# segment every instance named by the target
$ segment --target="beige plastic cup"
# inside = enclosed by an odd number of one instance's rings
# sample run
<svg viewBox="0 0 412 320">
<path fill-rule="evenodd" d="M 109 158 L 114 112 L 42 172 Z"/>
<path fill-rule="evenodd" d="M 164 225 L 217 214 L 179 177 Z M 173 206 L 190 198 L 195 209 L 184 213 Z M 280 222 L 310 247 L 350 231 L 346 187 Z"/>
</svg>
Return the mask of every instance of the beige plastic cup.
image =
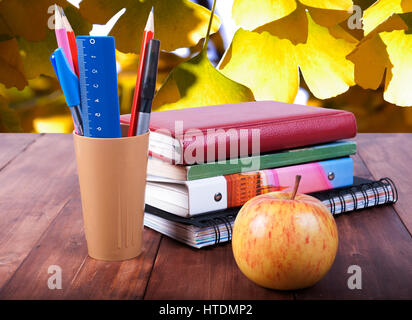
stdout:
<svg viewBox="0 0 412 320">
<path fill-rule="evenodd" d="M 139 255 L 142 250 L 144 206 L 149 133 L 137 136 L 111 139 L 83 137 L 73 133 L 81 195 L 84 224 L 89 256 L 98 260 L 115 261 L 130 259 Z"/>
</svg>

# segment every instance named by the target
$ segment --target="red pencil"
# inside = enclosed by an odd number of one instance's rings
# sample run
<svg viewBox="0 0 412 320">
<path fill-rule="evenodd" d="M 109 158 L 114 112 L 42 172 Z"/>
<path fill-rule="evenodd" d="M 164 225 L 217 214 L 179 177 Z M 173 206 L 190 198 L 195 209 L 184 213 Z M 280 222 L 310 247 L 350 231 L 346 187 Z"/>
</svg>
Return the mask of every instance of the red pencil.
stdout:
<svg viewBox="0 0 412 320">
<path fill-rule="evenodd" d="M 74 32 L 65 14 L 64 13 L 63 9 L 61 9 L 62 14 L 62 18 L 67 35 L 68 39 L 73 62 L 74 70 L 77 76 L 79 76 L 78 59 L 77 52 L 77 48 L 75 36 Z"/>
<path fill-rule="evenodd" d="M 135 136 L 137 128 L 138 116 L 140 108 L 140 93 L 141 81 L 145 60 L 146 48 L 148 43 L 150 39 L 153 39 L 154 35 L 154 29 L 153 6 L 150 12 L 145 29 L 144 30 L 143 39 L 140 53 L 136 85 L 134 93 L 133 102 L 131 113 L 130 125 L 129 126 L 128 136 Z"/>
</svg>

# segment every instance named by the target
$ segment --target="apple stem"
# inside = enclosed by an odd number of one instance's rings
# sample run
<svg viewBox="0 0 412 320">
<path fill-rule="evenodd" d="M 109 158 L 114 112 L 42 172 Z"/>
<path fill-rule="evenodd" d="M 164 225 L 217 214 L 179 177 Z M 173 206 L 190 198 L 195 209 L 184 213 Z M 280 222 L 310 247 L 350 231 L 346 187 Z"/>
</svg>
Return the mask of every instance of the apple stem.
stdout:
<svg viewBox="0 0 412 320">
<path fill-rule="evenodd" d="M 296 175 L 294 188 L 293 191 L 291 198 L 291 200 L 294 200 L 295 196 L 296 196 L 299 185 L 301 179 L 301 175 Z"/>
</svg>

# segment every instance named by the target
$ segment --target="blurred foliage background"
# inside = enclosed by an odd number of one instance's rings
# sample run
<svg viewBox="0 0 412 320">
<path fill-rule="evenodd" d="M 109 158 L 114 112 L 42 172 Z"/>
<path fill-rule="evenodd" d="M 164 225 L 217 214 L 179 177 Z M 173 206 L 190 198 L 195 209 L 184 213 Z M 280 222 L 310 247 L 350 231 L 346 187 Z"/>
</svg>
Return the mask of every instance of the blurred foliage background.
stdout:
<svg viewBox="0 0 412 320">
<path fill-rule="evenodd" d="M 37 76 L 18 88 L 12 86 L 7 89 L 4 84 L 0 83 L 0 132 L 71 132 L 73 128 L 70 111 L 66 104 L 57 79 L 50 74 Z M 412 132 L 412 108 L 404 108 L 396 106 L 384 100 L 385 79 L 376 90 L 364 89 L 357 85 L 352 86 L 348 91 L 335 97 L 322 100 L 315 97 L 307 86 L 301 74 L 300 76 L 300 88 L 306 95 L 305 103 L 315 106 L 348 110 L 354 113 L 357 119 L 359 132 Z M 117 57 L 119 68 L 118 79 L 120 108 L 121 114 L 130 112 L 136 78 L 138 55 L 133 53 L 124 53 L 117 51 Z M 188 60 L 201 50 L 203 41 L 199 40 L 197 44 L 191 47 L 170 52 L 162 52 L 159 64 L 158 89 L 166 79 L 172 70 L 181 63 Z M 208 48 L 208 57 L 215 67 L 221 59 L 230 43 L 225 20 L 221 18 L 222 25 L 218 32 L 211 35 Z M 48 34 L 50 39 L 44 58 L 49 63 L 48 57 L 57 45 L 53 36 Z M 91 29 L 91 25 L 88 21 L 73 26 L 77 34 Z M 4 3 L 18 0 L 1 0 L 0 5 L 0 17 L 11 13 L 5 10 L 13 9 L 12 5 L 8 8 L 4 8 Z M 12 57 L 0 46 L 0 65 Z M 374 1 L 363 0 L 353 2 L 360 5 L 364 9 L 368 8 Z M 0 41 L 10 41 L 4 31 L 4 27 L 0 21 Z M 211 10 L 212 1 L 200 0 L 193 1 Z M 25 17 L 14 17 L 19 24 L 26 24 L 30 28 L 30 21 Z M 231 5 L 220 6 L 216 13 L 218 17 L 223 16 L 222 10 L 231 10 Z M 36 68 L 36 61 L 24 61 L 24 69 Z M 360 39 L 359 30 L 348 30 L 355 37 Z M 0 80 L 8 76 L 6 70 L 1 68 Z M 21 41 L 16 37 L 19 42 L 20 54 L 25 55 Z M 141 34 L 132 40 L 140 45 Z M 70 22 L 80 19 L 72 15 Z M 32 47 L 27 46 L 27 50 L 40 50 Z M 29 1 L 19 0 L 29 6 Z M 141 24 L 145 23 L 147 17 L 143 17 Z M 99 21 L 106 19 L 108 17 L 101 17 Z"/>
</svg>

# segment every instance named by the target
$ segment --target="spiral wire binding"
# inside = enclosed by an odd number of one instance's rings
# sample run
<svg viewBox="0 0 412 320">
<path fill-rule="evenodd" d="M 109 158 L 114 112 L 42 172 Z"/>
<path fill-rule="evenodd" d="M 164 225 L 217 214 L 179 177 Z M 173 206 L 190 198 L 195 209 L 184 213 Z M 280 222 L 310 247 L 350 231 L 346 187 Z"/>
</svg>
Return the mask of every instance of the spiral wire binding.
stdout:
<svg viewBox="0 0 412 320">
<path fill-rule="evenodd" d="M 398 199 L 398 192 L 393 181 L 387 177 L 371 183 L 364 183 L 357 186 L 353 186 L 348 189 L 334 191 L 330 191 L 328 195 L 328 200 L 331 206 L 330 210 L 333 216 L 346 212 L 347 208 L 347 204 L 345 198 L 346 195 L 350 195 L 353 201 L 354 210 L 368 208 L 370 203 L 368 193 L 369 189 L 373 192 L 374 198 L 374 207 L 380 204 L 378 188 L 383 188 L 385 195 L 384 204 L 391 202 L 395 203 Z M 215 233 L 215 245 L 219 244 L 222 241 L 219 226 L 219 222 L 223 222 L 226 228 L 228 236 L 226 241 L 231 241 L 233 230 L 231 224 L 231 219 L 235 219 L 236 215 L 230 214 L 232 215 L 216 217 L 207 221 L 213 226 Z M 363 207 L 359 208 L 358 199 L 355 192 L 361 192 L 363 197 L 364 203 Z M 337 212 L 337 205 L 335 198 L 339 198 L 340 210 L 341 211 Z M 391 190 L 393 199 L 390 202 Z"/>
<path fill-rule="evenodd" d="M 209 222 L 209 225 L 213 227 L 215 234 L 215 245 L 219 244 L 220 242 L 220 232 L 218 226 L 215 221 L 215 219 L 211 219 L 207 222 Z"/>
<path fill-rule="evenodd" d="M 334 198 L 333 196 L 328 196 L 328 199 L 331 205 L 331 209 L 330 210 L 333 216 L 334 214 L 335 216 L 336 211 L 336 208 Z"/>
<path fill-rule="evenodd" d="M 360 185 L 351 187 L 347 189 L 337 190 L 331 190 L 328 194 L 328 199 L 330 206 L 330 211 L 333 216 L 337 215 L 341 213 L 345 213 L 347 209 L 347 203 L 345 200 L 345 195 L 350 195 L 353 201 L 353 211 L 361 209 L 367 208 L 371 205 L 369 198 L 368 191 L 373 192 L 374 202 L 374 206 L 380 205 L 380 204 L 393 203 L 397 202 L 398 198 L 398 191 L 393 181 L 389 178 L 386 177 L 376 181 L 369 183 L 364 183 Z M 360 209 L 357 194 L 359 191 L 362 195 L 363 200 L 364 204 Z M 383 189 L 385 196 L 384 202 L 380 203 L 379 188 Z M 336 198 L 339 198 L 340 209 L 337 213 L 337 207 Z M 392 194 L 392 200 L 390 199 Z"/>
<path fill-rule="evenodd" d="M 348 190 L 353 197 L 355 201 L 354 202 L 354 210 L 357 210 L 358 208 L 358 199 L 356 195 L 357 188 L 356 187 L 352 187 Z"/>
<path fill-rule="evenodd" d="M 229 238 L 229 228 L 227 223 L 228 222 L 223 219 L 224 218 L 219 218 L 219 217 L 214 220 L 218 221 L 222 221 L 226 228 L 228 236 Z M 220 234 L 220 227 L 219 229 L 219 236 Z"/>
<path fill-rule="evenodd" d="M 390 198 L 390 193 L 387 187 L 387 184 L 386 184 L 381 181 L 377 181 L 376 183 L 375 181 L 373 185 L 377 187 L 375 188 L 382 188 L 385 194 L 385 198 L 383 203 L 385 203 L 389 202 Z"/>
<path fill-rule="evenodd" d="M 366 208 L 369 206 L 369 199 L 366 191 L 365 190 L 364 186 L 368 184 L 364 184 L 360 186 L 359 190 L 362 194 L 364 198 L 364 207 L 361 209 Z"/>
<path fill-rule="evenodd" d="M 345 213 L 347 209 L 347 204 L 344 197 L 349 194 L 353 200 L 353 211 L 370 207 L 369 206 L 368 190 L 372 190 L 375 199 L 374 206 L 381 204 L 392 203 L 396 203 L 398 200 L 398 191 L 393 181 L 390 178 L 386 177 L 377 181 L 366 183 L 340 190 L 331 190 L 327 195 L 327 199 L 330 205 L 330 210 L 333 216 L 334 216 L 340 213 Z M 200 218 L 191 218 L 189 224 L 195 225 L 199 227 L 204 227 L 208 226 L 213 228 L 215 236 L 215 241 L 214 245 L 220 244 L 222 240 L 219 226 L 220 222 L 224 224 L 228 234 L 227 241 L 231 241 L 233 232 L 232 223 L 236 217 L 239 210 L 228 213 L 223 212 L 217 213 L 219 216 L 207 216 Z M 170 218 L 170 214 L 166 213 L 166 216 L 177 222 L 183 222 L 188 220 L 186 218 L 176 217 Z M 379 188 L 383 189 L 385 196 L 384 202 L 380 204 L 379 195 Z M 359 209 L 359 203 L 357 195 L 359 192 L 362 194 L 364 202 L 363 206 Z M 165 213 L 160 210 L 154 210 L 156 215 L 165 217 Z M 337 213 L 337 205 L 335 198 L 339 198 L 340 207 L 340 211 Z"/>
<path fill-rule="evenodd" d="M 215 236 L 215 241 L 214 245 L 216 245 L 220 243 L 222 239 L 222 237 L 219 226 L 219 222 L 221 222 L 224 224 L 227 231 L 227 241 L 231 241 L 232 237 L 233 230 L 230 219 L 235 219 L 235 215 L 230 215 L 226 217 L 216 217 L 209 220 L 208 221 L 209 225 L 213 227 L 214 228 Z"/>
<path fill-rule="evenodd" d="M 355 208 L 357 208 L 357 198 L 355 192 L 354 193 L 351 187 L 349 190 L 347 190 L 350 196 L 352 197 L 354 208 L 354 210 L 356 210 Z M 346 210 L 346 207 L 345 208 Z"/>
<path fill-rule="evenodd" d="M 226 217 L 222 218 L 226 221 L 227 221 L 229 228 L 230 231 L 228 237 L 228 241 L 231 241 L 232 240 L 233 228 L 232 229 L 231 220 L 230 222 L 229 217 Z M 229 216 L 234 219 L 235 217 L 233 216 Z"/>
<path fill-rule="evenodd" d="M 391 202 L 396 203 L 398 200 L 398 191 L 394 183 L 390 178 L 386 177 L 379 180 L 379 181 L 383 183 L 386 190 L 387 185 L 391 185 L 390 186 L 393 191 L 393 201 Z"/>
<path fill-rule="evenodd" d="M 346 210 L 346 202 L 343 196 L 342 197 L 342 192 L 344 191 L 339 191 L 337 195 L 340 201 L 341 205 L 341 212 L 345 212 Z"/>
</svg>

